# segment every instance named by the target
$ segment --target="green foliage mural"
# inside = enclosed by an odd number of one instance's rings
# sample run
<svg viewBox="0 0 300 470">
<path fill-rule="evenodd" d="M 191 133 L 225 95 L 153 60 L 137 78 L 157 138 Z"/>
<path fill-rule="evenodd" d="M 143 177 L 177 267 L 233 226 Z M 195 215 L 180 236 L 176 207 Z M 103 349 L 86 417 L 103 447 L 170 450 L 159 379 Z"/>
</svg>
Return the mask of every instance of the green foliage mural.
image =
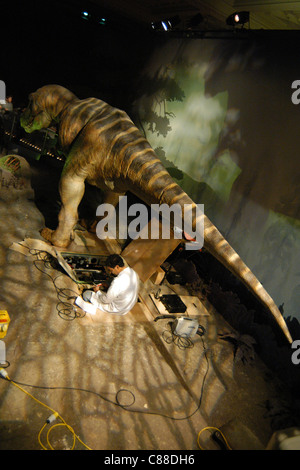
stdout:
<svg viewBox="0 0 300 470">
<path fill-rule="evenodd" d="M 147 77 L 143 84 L 148 93 L 138 102 L 139 114 L 145 134 L 153 147 L 168 169 L 177 168 L 181 172 L 172 175 L 185 191 L 198 203 L 204 196 L 203 181 L 208 187 L 208 193 L 207 201 L 211 200 L 212 193 L 223 202 L 228 199 L 233 182 L 239 173 L 239 169 L 229 156 L 227 151 L 215 158 L 220 134 L 223 128 L 226 115 L 228 94 L 223 92 L 214 97 L 205 97 L 205 68 L 200 69 L 194 64 L 179 57 L 169 64 L 159 66 L 159 69 L 152 78 Z M 153 93 L 149 96 L 149 89 Z"/>
<path fill-rule="evenodd" d="M 298 134 L 299 110 L 292 104 L 290 86 L 297 75 L 297 65 L 289 53 L 289 45 L 281 44 L 228 40 L 222 41 L 173 39 L 160 46 L 153 55 L 141 78 L 134 107 L 135 118 L 149 141 L 172 176 L 196 203 L 204 203 L 205 211 L 265 286 L 278 305 L 284 305 L 284 315 L 300 318 L 299 305 L 300 225 L 300 165 L 297 156 L 300 140 Z M 282 55 L 275 54 L 277 45 Z"/>
</svg>

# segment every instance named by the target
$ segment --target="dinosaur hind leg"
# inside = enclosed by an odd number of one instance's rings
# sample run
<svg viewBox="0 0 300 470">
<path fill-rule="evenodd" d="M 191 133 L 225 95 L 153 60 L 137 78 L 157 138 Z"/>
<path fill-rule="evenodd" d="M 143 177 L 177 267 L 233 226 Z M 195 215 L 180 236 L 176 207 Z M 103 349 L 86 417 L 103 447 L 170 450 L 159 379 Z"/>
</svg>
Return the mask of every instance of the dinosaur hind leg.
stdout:
<svg viewBox="0 0 300 470">
<path fill-rule="evenodd" d="M 45 231 L 45 238 L 49 240 L 54 245 L 60 247 L 67 247 L 71 241 L 72 232 L 78 218 L 78 206 L 84 194 L 85 189 L 84 178 L 76 176 L 69 176 L 68 174 L 64 174 L 61 178 L 59 188 L 62 206 L 58 218 L 59 224 L 55 231 L 50 234 Z M 42 231 L 41 234 L 44 236 Z"/>
<path fill-rule="evenodd" d="M 120 198 L 124 196 L 124 193 L 115 192 L 113 191 L 105 190 L 103 193 L 103 204 L 108 204 L 114 207 L 115 209 L 118 204 L 120 199 Z M 92 233 L 96 233 L 96 228 L 99 221 L 104 217 L 100 216 L 99 216 L 95 218 L 95 219 L 90 225 L 88 230 Z"/>
</svg>

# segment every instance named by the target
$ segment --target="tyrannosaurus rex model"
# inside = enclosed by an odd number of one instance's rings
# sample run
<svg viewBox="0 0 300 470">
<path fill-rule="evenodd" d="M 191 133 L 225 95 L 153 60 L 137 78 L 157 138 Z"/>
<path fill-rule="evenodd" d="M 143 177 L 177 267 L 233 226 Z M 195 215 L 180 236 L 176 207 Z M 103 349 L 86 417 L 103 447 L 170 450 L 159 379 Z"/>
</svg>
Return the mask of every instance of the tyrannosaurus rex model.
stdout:
<svg viewBox="0 0 300 470">
<path fill-rule="evenodd" d="M 147 204 L 167 204 L 171 207 L 175 202 L 183 207 L 185 203 L 196 205 L 171 177 L 162 164 L 147 141 L 125 112 L 115 108 L 97 98 L 78 99 L 72 92 L 58 85 L 47 85 L 30 94 L 28 106 L 21 117 L 21 126 L 28 132 L 48 127 L 54 120 L 58 125 L 58 134 L 59 144 L 66 157 L 66 161 L 62 173 L 59 187 L 62 206 L 59 215 L 59 225 L 50 235 L 50 242 L 59 247 L 66 247 L 70 242 L 72 232 L 78 217 L 78 207 L 85 190 L 85 181 L 102 189 L 107 197 L 106 201 L 114 202 L 128 190 Z M 208 218 L 204 214 L 204 247 L 239 279 L 240 279 L 271 313 L 282 330 L 289 342 L 293 342 L 284 320 L 273 300 L 254 275 Z M 193 220 L 193 230 L 197 222 Z"/>
</svg>

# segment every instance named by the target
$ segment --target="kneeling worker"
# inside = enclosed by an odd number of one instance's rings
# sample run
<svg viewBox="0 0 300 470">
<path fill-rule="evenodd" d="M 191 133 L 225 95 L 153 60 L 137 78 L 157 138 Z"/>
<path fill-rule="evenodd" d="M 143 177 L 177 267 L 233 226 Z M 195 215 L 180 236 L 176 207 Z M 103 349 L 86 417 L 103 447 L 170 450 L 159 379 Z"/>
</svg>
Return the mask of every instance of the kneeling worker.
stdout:
<svg viewBox="0 0 300 470">
<path fill-rule="evenodd" d="M 83 293 L 83 299 L 89 302 L 102 311 L 112 314 L 124 315 L 130 311 L 136 303 L 138 299 L 139 283 L 139 278 L 136 272 L 131 267 L 126 267 L 122 258 L 118 254 L 108 255 L 105 266 L 107 272 L 115 277 L 111 283 L 106 293 L 101 291 L 99 286 L 96 286 L 93 290 L 88 290 Z"/>
</svg>

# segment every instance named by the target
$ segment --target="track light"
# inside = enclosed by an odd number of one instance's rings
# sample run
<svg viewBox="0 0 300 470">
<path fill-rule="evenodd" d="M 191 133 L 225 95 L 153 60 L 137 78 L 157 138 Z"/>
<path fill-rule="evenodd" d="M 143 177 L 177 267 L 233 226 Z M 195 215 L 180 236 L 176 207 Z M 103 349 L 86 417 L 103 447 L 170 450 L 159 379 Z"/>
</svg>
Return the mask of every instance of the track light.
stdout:
<svg viewBox="0 0 300 470">
<path fill-rule="evenodd" d="M 242 11 L 240 12 L 236 12 L 232 14 L 228 17 L 226 21 L 227 25 L 234 26 L 239 25 L 243 25 L 249 22 L 249 17 L 250 15 L 248 11 Z"/>
<path fill-rule="evenodd" d="M 180 23 L 180 18 L 177 16 L 167 19 L 164 19 L 160 21 L 156 22 L 152 22 L 151 25 L 152 29 L 158 31 L 169 31 L 171 30 Z"/>
<path fill-rule="evenodd" d="M 91 17 L 90 13 L 86 11 L 82 11 L 81 14 L 81 18 L 87 20 L 89 20 Z"/>
<path fill-rule="evenodd" d="M 105 17 L 101 16 L 100 17 L 95 14 L 92 15 L 92 14 L 87 11 L 82 11 L 81 14 L 81 18 L 84 20 L 90 20 L 88 21 L 94 24 L 105 25 L 106 25 L 107 21 L 107 20 Z"/>
</svg>

